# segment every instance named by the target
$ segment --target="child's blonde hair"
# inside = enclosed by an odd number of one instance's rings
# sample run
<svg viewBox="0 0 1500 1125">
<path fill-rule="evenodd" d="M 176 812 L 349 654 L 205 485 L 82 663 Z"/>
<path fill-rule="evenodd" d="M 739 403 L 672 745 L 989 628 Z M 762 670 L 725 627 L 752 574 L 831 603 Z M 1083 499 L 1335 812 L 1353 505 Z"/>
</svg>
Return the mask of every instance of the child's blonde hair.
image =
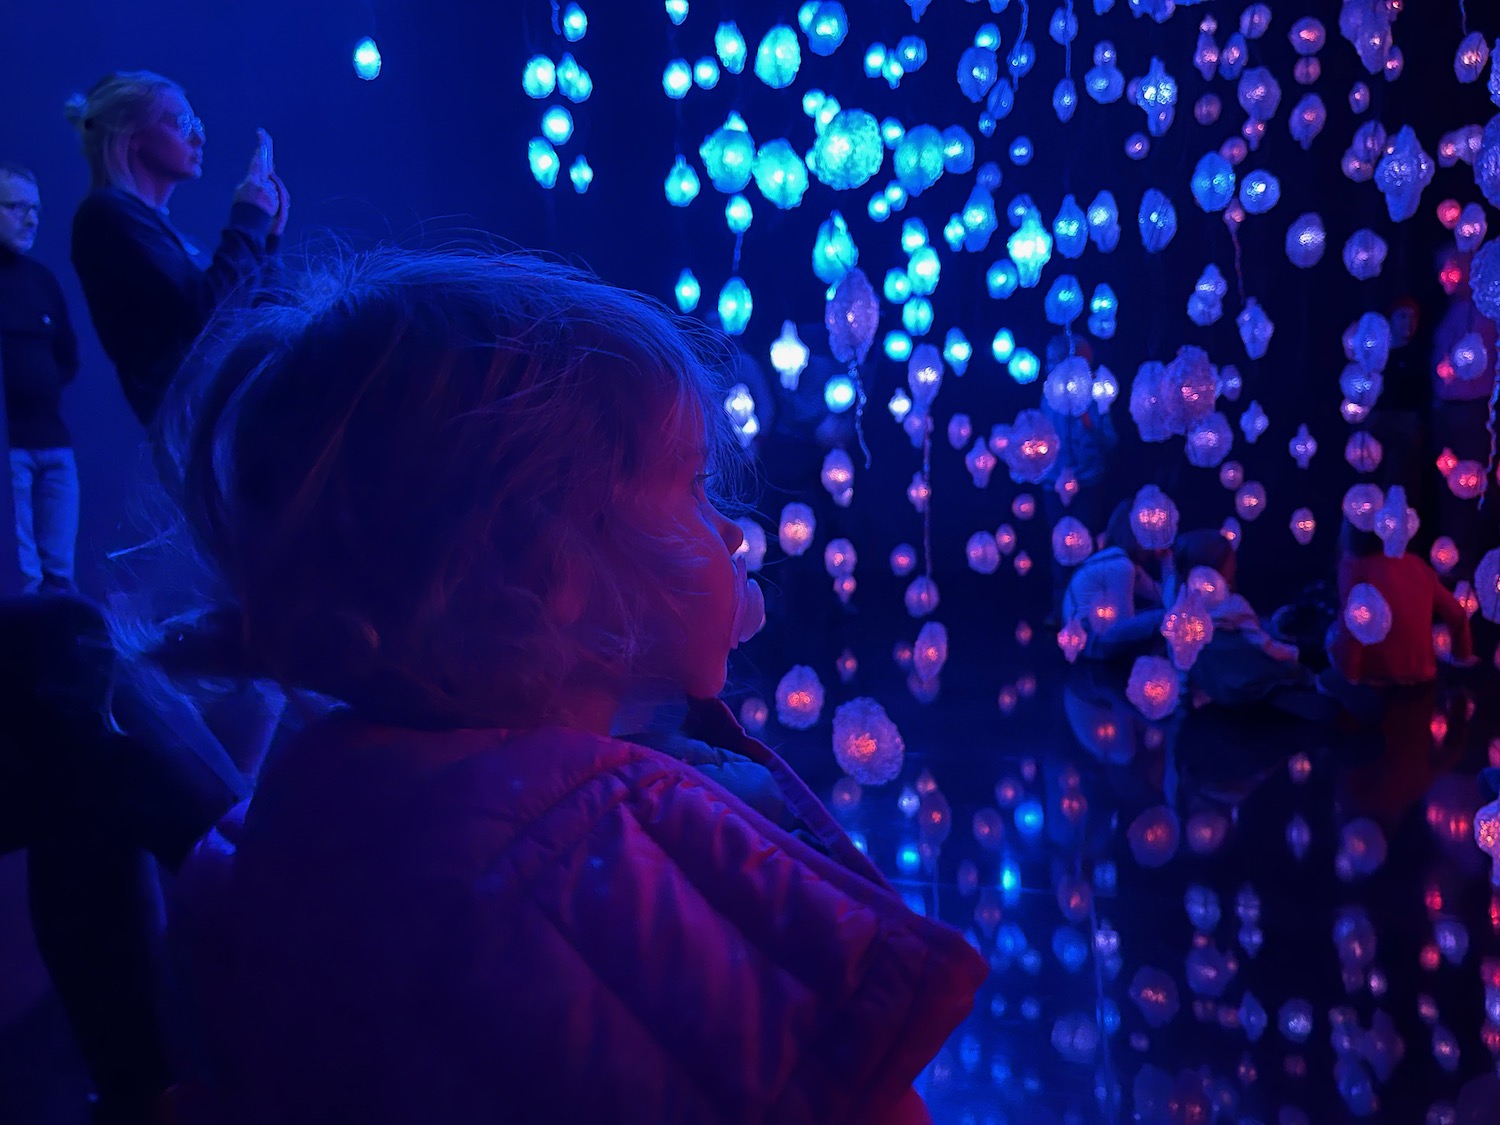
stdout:
<svg viewBox="0 0 1500 1125">
<path fill-rule="evenodd" d="M 170 79 L 151 71 L 126 71 L 112 73 L 99 80 L 86 94 L 73 94 L 64 104 L 64 115 L 78 134 L 81 149 L 90 170 L 91 188 L 115 187 L 135 191 L 134 178 L 129 167 L 129 142 L 135 133 L 151 125 L 161 113 L 164 99 L 171 93 L 181 93 L 181 87 Z"/>
<path fill-rule="evenodd" d="M 634 514 L 631 500 L 654 474 L 701 447 L 716 461 L 730 449 L 709 337 L 652 302 L 571 269 L 527 256 L 386 251 L 321 266 L 271 302 L 212 326 L 175 386 L 161 438 L 168 484 L 217 593 L 197 609 L 197 628 L 167 630 L 160 652 L 177 671 L 262 677 L 337 698 L 376 718 L 414 725 L 503 726 L 543 720 L 565 685 L 622 687 L 650 677 L 661 595 L 694 563 Z M 581 614 L 554 612 L 565 593 L 582 602 Z"/>
</svg>

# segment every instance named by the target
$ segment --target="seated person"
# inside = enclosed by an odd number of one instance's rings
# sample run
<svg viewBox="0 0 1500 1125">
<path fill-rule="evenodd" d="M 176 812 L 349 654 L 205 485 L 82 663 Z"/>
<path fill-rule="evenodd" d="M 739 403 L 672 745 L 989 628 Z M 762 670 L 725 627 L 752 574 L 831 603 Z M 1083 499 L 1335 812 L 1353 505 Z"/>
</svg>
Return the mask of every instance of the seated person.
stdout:
<svg viewBox="0 0 1500 1125">
<path fill-rule="evenodd" d="M 1160 624 L 1159 611 L 1153 629 L 1148 622 L 1135 622 L 1118 633 L 1114 631 L 1161 604 L 1161 589 L 1143 565 L 1160 554 L 1141 548 L 1132 529 L 1130 501 L 1122 501 L 1114 510 L 1106 526 L 1102 548 L 1091 555 L 1074 570 L 1063 598 L 1062 615 L 1064 622 L 1079 620 L 1091 636 L 1084 655 L 1105 658 L 1124 653 L 1132 643 L 1154 636 Z"/>
<path fill-rule="evenodd" d="M 1452 662 L 1465 665 L 1474 662 L 1469 617 L 1427 561 L 1407 551 L 1393 558 L 1386 555 L 1382 540 L 1374 533 L 1360 530 L 1345 520 L 1337 576 L 1340 611 L 1329 634 L 1329 656 L 1334 669 L 1349 683 L 1374 686 L 1411 685 L 1434 681 L 1438 672 L 1432 627 L 1438 619 L 1450 630 Z M 1368 584 L 1379 592 L 1391 610 L 1391 626 L 1383 641 L 1364 645 L 1350 633 L 1342 612 L 1355 585 Z"/>
</svg>

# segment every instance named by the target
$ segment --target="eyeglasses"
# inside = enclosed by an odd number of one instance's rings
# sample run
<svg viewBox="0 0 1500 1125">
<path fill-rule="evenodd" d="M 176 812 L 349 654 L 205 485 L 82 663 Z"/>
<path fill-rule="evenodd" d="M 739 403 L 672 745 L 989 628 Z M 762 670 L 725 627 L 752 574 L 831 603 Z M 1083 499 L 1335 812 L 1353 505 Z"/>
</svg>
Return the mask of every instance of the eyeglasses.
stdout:
<svg viewBox="0 0 1500 1125">
<path fill-rule="evenodd" d="M 183 140 L 188 140 L 195 134 L 205 136 L 204 122 L 200 118 L 190 113 L 185 112 L 167 120 L 177 127 Z"/>
<path fill-rule="evenodd" d="M 16 219 L 23 219 L 28 213 L 39 218 L 41 211 L 41 205 L 37 203 L 31 203 L 24 201 L 0 201 L 0 208 Z"/>
</svg>

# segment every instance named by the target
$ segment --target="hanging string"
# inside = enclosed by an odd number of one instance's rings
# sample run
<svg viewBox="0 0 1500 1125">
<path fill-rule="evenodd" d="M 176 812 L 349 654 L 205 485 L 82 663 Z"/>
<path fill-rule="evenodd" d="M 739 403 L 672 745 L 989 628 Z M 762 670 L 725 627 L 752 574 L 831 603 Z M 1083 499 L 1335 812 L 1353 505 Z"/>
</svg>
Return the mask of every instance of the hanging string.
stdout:
<svg viewBox="0 0 1500 1125">
<path fill-rule="evenodd" d="M 554 35 L 561 37 L 563 34 L 561 23 L 560 6 L 559 0 L 551 0 L 551 14 L 552 26 Z"/>
<path fill-rule="evenodd" d="M 927 494 L 923 512 L 923 535 L 924 571 L 927 578 L 931 581 L 933 568 L 932 557 L 932 514 L 933 500 L 931 478 L 931 457 L 933 422 L 930 415 L 925 415 L 923 423 L 924 430 L 923 451 L 923 481 Z"/>
<path fill-rule="evenodd" d="M 864 457 L 865 470 L 872 468 L 872 456 L 866 440 L 863 424 L 863 417 L 867 401 L 867 397 L 862 377 L 857 362 L 850 360 L 849 373 L 855 384 L 856 392 L 855 430 L 858 443 Z"/>
<path fill-rule="evenodd" d="M 1065 42 L 1064 40 L 1065 60 L 1064 77 L 1071 80 L 1071 51 L 1072 37 L 1066 35 L 1066 31 L 1074 25 L 1073 0 L 1067 0 L 1066 9 Z"/>
<path fill-rule="evenodd" d="M 1480 493 L 1478 507 L 1482 510 L 1486 498 L 1490 491 L 1489 484 L 1495 472 L 1497 456 L 1497 405 L 1500 405 L 1500 377 L 1495 377 L 1488 405 L 1486 428 L 1490 441 L 1488 459 L 1485 472 L 1485 489 Z M 1496 366 L 1500 366 L 1499 360 Z"/>
<path fill-rule="evenodd" d="M 1459 8 L 1461 20 L 1461 34 L 1466 38 L 1468 34 L 1467 17 L 1466 4 L 1465 0 L 1459 0 Z"/>
</svg>

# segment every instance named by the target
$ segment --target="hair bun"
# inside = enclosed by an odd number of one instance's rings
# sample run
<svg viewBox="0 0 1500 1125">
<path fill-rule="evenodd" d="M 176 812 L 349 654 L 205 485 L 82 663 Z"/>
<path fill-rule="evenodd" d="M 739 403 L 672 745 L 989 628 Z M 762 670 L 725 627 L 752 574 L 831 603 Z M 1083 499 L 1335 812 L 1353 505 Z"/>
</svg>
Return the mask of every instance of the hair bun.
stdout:
<svg viewBox="0 0 1500 1125">
<path fill-rule="evenodd" d="M 64 118 L 76 129 L 82 130 L 87 127 L 88 121 L 86 113 L 88 103 L 86 96 L 80 93 L 75 93 L 66 99 L 63 108 Z"/>
</svg>

